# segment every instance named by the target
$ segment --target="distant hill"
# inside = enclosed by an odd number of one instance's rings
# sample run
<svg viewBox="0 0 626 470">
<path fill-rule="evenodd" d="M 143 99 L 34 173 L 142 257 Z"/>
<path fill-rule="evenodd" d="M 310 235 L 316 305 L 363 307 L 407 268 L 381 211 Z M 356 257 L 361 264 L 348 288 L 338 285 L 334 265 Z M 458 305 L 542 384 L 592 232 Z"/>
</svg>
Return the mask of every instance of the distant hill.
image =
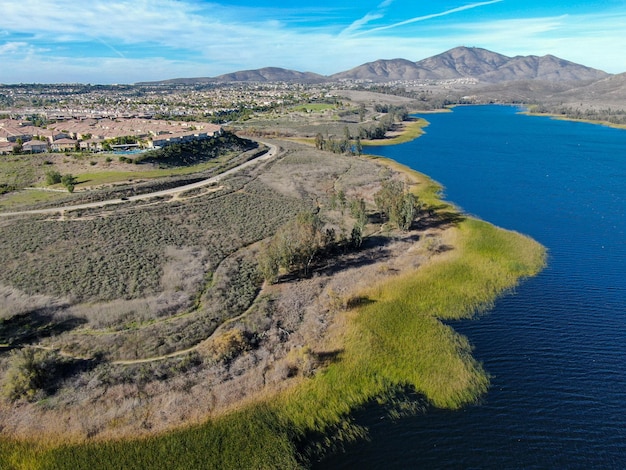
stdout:
<svg viewBox="0 0 626 470">
<path fill-rule="evenodd" d="M 599 80 L 610 75 L 605 72 L 571 62 L 549 55 L 541 57 L 535 56 L 517 56 L 512 58 L 480 48 L 457 47 L 441 54 L 414 63 L 403 59 L 383 60 L 364 64 L 348 71 L 332 75 L 330 79 L 353 79 L 379 81 L 397 80 L 474 78 L 486 83 L 496 83 L 506 81 L 538 79 L 548 81 L 564 81 Z"/>
<path fill-rule="evenodd" d="M 197 84 L 216 83 L 239 82 L 261 82 L 259 83 L 274 82 L 305 83 L 316 83 L 323 82 L 327 80 L 325 76 L 309 72 L 301 72 L 275 67 L 268 67 L 260 69 L 240 71 L 221 75 L 215 77 L 183 78 L 173 79 L 156 82 L 143 82 L 138 84 Z"/>
<path fill-rule="evenodd" d="M 239 82 L 261 82 L 320 83 L 326 81 L 349 80 L 367 80 L 381 82 L 397 80 L 434 80 L 468 78 L 476 79 L 485 83 L 496 83 L 525 80 L 539 80 L 551 82 L 594 81 L 610 76 L 605 72 L 548 55 L 540 57 L 536 56 L 523 56 L 509 57 L 480 48 L 458 47 L 437 55 L 415 62 L 405 59 L 379 60 L 361 65 L 350 70 L 328 76 L 273 67 L 235 72 L 214 77 L 172 79 L 158 82 L 144 82 L 138 84 L 181 84 Z"/>
<path fill-rule="evenodd" d="M 221 82 L 229 82 L 233 81 L 240 82 L 292 82 L 309 83 L 322 82 L 326 80 L 325 76 L 309 72 L 301 72 L 275 67 L 261 68 L 263 69 L 242 71 L 221 75 L 214 78 L 214 81 Z"/>
<path fill-rule="evenodd" d="M 576 101 L 582 99 L 589 102 L 596 102 L 605 104 L 609 107 L 614 106 L 623 106 L 626 102 L 626 73 L 612 75 L 600 80 L 594 82 L 585 86 L 579 87 L 561 93 L 556 97 L 566 101 Z"/>
</svg>

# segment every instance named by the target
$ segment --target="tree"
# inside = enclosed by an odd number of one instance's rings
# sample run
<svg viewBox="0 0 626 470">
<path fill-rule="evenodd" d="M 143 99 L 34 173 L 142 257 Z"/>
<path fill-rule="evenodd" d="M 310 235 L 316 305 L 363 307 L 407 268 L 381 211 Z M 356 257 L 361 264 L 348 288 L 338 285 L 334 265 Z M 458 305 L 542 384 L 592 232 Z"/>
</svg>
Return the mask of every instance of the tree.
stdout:
<svg viewBox="0 0 626 470">
<path fill-rule="evenodd" d="M 356 224 L 363 228 L 367 221 L 366 207 L 365 202 L 363 198 L 359 199 L 353 199 L 350 203 L 350 213 L 352 217 L 356 220 Z"/>
<path fill-rule="evenodd" d="M 77 182 L 77 178 L 70 174 L 66 174 L 61 177 L 61 182 L 67 189 L 71 194 L 74 191 L 75 185 Z"/>
<path fill-rule="evenodd" d="M 350 243 L 355 249 L 357 249 L 361 247 L 363 240 L 363 229 L 359 224 L 355 224 L 351 232 Z"/>
<path fill-rule="evenodd" d="M 261 275 L 267 283 L 271 284 L 276 281 L 280 268 L 280 256 L 278 252 L 278 244 L 271 240 L 259 253 L 257 256 L 258 267 Z"/>
<path fill-rule="evenodd" d="M 288 272 L 301 271 L 305 277 L 309 275 L 311 265 L 319 251 L 328 244 L 327 235 L 323 230 L 323 223 L 317 214 L 302 212 L 295 219 L 281 227 L 258 255 L 257 260 L 260 272 L 267 282 L 275 282 L 281 268 Z"/>
<path fill-rule="evenodd" d="M 46 185 L 52 185 L 56 184 L 61 183 L 62 177 L 62 176 L 58 171 L 52 170 L 50 170 L 46 172 L 46 180 L 45 178 Z"/>
<path fill-rule="evenodd" d="M 12 153 L 15 155 L 21 154 L 23 150 L 23 140 L 20 138 L 18 138 L 15 145 L 14 145 L 12 149 Z"/>
<path fill-rule="evenodd" d="M 315 145 L 316 149 L 321 150 L 325 149 L 324 148 L 324 143 L 325 145 L 324 139 L 321 133 L 317 133 L 315 139 Z"/>
<path fill-rule="evenodd" d="M 404 185 L 400 181 L 392 180 L 388 180 L 382 183 L 382 188 L 374 195 L 374 199 L 377 206 L 382 215 L 387 218 L 390 223 L 395 225 L 402 230 L 408 230 L 416 216 L 419 209 L 419 203 L 417 197 L 412 193 L 405 189 Z"/>
<path fill-rule="evenodd" d="M 9 368 L 6 373 L 3 392 L 6 398 L 11 401 L 15 401 L 24 398 L 28 400 L 34 400 L 37 394 L 48 386 L 51 379 L 53 378 L 58 359 L 55 353 L 48 351 L 36 350 L 33 348 L 26 348 L 14 351 L 11 355 L 9 361 Z"/>
<path fill-rule="evenodd" d="M 355 153 L 360 156 L 361 154 L 362 156 L 362 151 L 363 149 L 360 136 L 357 136 L 356 139 L 354 147 Z"/>
</svg>

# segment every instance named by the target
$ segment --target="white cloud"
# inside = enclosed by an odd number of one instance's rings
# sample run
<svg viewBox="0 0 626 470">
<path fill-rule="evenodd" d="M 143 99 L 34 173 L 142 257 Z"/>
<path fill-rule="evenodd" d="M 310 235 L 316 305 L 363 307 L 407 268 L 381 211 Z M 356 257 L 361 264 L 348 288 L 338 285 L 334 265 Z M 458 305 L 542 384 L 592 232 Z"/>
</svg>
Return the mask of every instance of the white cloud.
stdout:
<svg viewBox="0 0 626 470">
<path fill-rule="evenodd" d="M 212 76 L 243 69 L 276 66 L 326 74 L 332 74 L 376 59 L 401 57 L 411 60 L 418 60 L 460 45 L 483 47 L 507 55 L 547 53 L 612 72 L 626 71 L 626 59 L 621 52 L 626 49 L 623 27 L 626 22 L 626 13 L 585 16 L 560 16 L 476 22 L 456 22 L 454 12 L 487 5 L 501 0 L 478 2 L 433 14 L 448 17 L 446 28 L 435 29 L 422 17 L 364 31 L 365 26 L 384 17 L 393 0 L 386 0 L 344 29 L 344 33 L 333 33 L 332 26 L 314 25 L 291 28 L 282 15 L 280 22 L 265 9 L 259 15 L 243 14 L 218 5 L 178 0 L 95 0 L 77 3 L 69 0 L 23 0 L 7 4 L 0 19 L 0 36 L 6 43 L 0 45 L 0 60 L 11 61 L 12 67 L 3 69 L 1 80 L 5 82 L 50 81 L 87 81 L 92 83 L 129 82 L 186 76 Z M 107 47 L 96 47 L 101 58 L 71 57 L 69 50 L 90 41 Z M 410 37 L 398 37 L 387 34 L 387 29 L 423 20 Z M 299 22 L 297 11 L 288 10 L 289 22 Z M 321 16 L 332 11 L 315 10 Z"/>
<path fill-rule="evenodd" d="M 29 44 L 25 42 L 10 42 L 0 45 L 0 56 L 2 55 L 17 54 L 29 48 Z"/>
</svg>

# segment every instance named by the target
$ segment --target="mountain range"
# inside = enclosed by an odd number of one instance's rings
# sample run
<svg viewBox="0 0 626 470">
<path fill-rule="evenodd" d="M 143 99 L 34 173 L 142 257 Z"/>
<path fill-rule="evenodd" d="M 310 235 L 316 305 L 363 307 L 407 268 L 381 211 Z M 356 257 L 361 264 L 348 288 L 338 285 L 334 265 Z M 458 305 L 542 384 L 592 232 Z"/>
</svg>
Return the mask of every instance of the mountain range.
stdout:
<svg viewBox="0 0 626 470">
<path fill-rule="evenodd" d="M 349 70 L 328 76 L 273 67 L 235 72 L 214 77 L 190 78 L 182 78 L 153 82 L 149 84 L 188 84 L 242 82 L 279 82 L 322 83 L 326 81 L 353 80 L 364 80 L 376 82 L 386 82 L 400 80 L 440 80 L 470 78 L 488 84 L 524 80 L 538 80 L 550 82 L 594 81 L 609 77 L 609 73 L 548 55 L 539 57 L 534 55 L 509 57 L 482 48 L 466 47 L 458 47 L 445 52 L 416 62 L 404 59 L 379 60 L 361 65 Z"/>
</svg>

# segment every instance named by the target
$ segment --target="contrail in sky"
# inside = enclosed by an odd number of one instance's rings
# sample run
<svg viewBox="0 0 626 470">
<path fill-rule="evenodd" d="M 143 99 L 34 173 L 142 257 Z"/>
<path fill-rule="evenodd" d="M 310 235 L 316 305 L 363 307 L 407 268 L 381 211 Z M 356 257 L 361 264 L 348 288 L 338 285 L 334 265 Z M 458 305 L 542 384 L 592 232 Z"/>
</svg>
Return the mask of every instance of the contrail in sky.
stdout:
<svg viewBox="0 0 626 470">
<path fill-rule="evenodd" d="M 110 44 L 98 37 L 95 37 L 96 41 L 97 40 L 110 49 L 122 58 L 126 59 L 125 55 Z"/>
<path fill-rule="evenodd" d="M 467 10 L 479 7 L 502 2 L 503 0 L 490 0 L 492 1 L 479 2 L 455 8 L 442 12 L 413 18 L 386 26 L 382 26 L 358 33 L 356 34 L 362 34 L 385 30 L 391 29 L 413 23 L 427 20 L 448 15 Z"/>
</svg>

